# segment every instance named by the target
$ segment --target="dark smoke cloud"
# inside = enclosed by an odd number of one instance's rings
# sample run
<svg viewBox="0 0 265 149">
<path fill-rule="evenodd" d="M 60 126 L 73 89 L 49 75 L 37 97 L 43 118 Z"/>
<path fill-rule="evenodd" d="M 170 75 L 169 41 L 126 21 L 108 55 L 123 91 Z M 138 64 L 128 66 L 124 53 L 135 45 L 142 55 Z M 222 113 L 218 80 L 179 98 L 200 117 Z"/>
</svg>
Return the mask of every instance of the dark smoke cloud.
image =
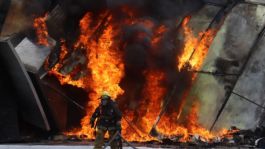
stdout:
<svg viewBox="0 0 265 149">
<path fill-rule="evenodd" d="M 133 9 L 134 9 L 137 14 L 137 17 L 142 18 L 147 18 L 151 19 L 158 24 L 162 23 L 172 27 L 175 25 L 175 21 L 186 15 L 188 15 L 195 11 L 199 9 L 203 4 L 201 0 L 96 0 L 98 1 L 92 0 L 58 0 L 59 5 L 61 6 L 64 11 L 66 18 L 64 22 L 65 26 L 63 26 L 64 30 L 63 32 L 57 33 L 55 31 L 52 33 L 54 37 L 65 36 L 69 35 L 69 41 L 73 36 L 71 35 L 76 35 L 78 32 L 78 21 L 83 17 L 86 12 L 91 12 L 96 15 L 103 11 L 107 9 L 111 9 L 115 13 L 116 11 L 116 19 L 122 19 L 127 16 L 120 11 L 120 7 L 124 6 L 128 6 Z"/>
<path fill-rule="evenodd" d="M 157 19 L 172 19 L 192 12 L 196 10 L 202 6 L 202 1 L 198 0 L 107 0 L 107 6 L 114 9 L 122 5 L 127 5 L 131 6 L 135 8 L 139 11 L 143 12 L 143 15 L 150 16 Z"/>
</svg>

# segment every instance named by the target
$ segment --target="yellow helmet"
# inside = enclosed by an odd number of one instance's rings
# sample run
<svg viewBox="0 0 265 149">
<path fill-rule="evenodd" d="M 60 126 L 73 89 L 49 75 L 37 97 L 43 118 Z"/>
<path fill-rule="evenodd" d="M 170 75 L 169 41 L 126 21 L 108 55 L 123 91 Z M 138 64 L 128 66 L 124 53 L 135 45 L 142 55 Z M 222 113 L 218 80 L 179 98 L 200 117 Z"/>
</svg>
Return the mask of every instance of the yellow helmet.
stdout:
<svg viewBox="0 0 265 149">
<path fill-rule="evenodd" d="M 101 95 L 101 99 L 110 99 L 111 98 L 108 92 L 106 91 L 104 91 Z"/>
</svg>

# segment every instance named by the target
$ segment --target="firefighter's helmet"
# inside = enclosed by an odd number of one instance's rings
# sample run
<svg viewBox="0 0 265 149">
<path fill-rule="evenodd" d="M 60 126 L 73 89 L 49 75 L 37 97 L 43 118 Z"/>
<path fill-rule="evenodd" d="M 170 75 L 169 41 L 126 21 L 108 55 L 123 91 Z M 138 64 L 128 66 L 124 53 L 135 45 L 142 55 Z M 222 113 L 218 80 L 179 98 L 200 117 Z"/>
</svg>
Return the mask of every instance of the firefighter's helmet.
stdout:
<svg viewBox="0 0 265 149">
<path fill-rule="evenodd" d="M 111 98 L 108 92 L 104 91 L 101 96 L 101 99 L 110 99 Z"/>
</svg>

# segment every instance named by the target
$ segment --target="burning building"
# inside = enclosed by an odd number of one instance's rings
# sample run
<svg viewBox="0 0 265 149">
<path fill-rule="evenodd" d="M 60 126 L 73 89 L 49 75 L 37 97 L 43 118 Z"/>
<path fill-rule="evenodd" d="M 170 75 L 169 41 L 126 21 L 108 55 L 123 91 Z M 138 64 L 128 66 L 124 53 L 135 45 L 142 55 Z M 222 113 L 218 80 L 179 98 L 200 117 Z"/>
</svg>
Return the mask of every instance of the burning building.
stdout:
<svg viewBox="0 0 265 149">
<path fill-rule="evenodd" d="M 265 29 L 265 4 L 260 0 L 243 1 L 239 0 L 210 1 L 186 0 L 165 1 L 159 0 L 152 1 L 144 0 L 135 1 L 130 0 L 74 1 L 69 0 L 63 1 L 18 2 L 15 0 L 2 3 L 3 7 L 8 8 L 3 14 L 2 28 L 1 53 L 4 75 L 11 80 L 7 89 L 3 83 L 3 89 L 7 90 L 3 96 L 10 100 L 3 100 L 3 107 L 11 111 L 6 115 L 1 113 L 3 118 L 8 117 L 14 117 L 2 124 L 3 141 L 9 137 L 13 140 L 17 140 L 20 135 L 45 137 L 60 133 L 66 136 L 81 139 L 94 139 L 94 131 L 89 125 L 89 119 L 99 103 L 99 96 L 106 90 L 118 104 L 123 113 L 122 124 L 122 137 L 129 142 L 166 142 L 166 140 L 185 143 L 190 142 L 216 143 L 229 138 L 240 130 L 234 127 L 228 130 L 232 125 L 242 129 L 264 128 L 264 116 L 265 103 L 263 99 L 263 41 Z M 16 32 L 18 34 L 8 37 L 3 37 Z M 14 23 L 14 18 L 21 18 L 18 22 Z M 254 140 L 262 137 L 253 135 Z"/>
</svg>

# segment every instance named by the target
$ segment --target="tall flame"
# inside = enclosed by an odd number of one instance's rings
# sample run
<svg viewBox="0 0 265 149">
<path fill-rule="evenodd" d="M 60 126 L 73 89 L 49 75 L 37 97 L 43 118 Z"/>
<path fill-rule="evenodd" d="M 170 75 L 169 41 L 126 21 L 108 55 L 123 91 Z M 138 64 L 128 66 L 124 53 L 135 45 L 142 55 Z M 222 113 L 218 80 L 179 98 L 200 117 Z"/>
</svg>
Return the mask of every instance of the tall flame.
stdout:
<svg viewBox="0 0 265 149">
<path fill-rule="evenodd" d="M 199 37 L 196 38 L 192 30 L 188 25 L 189 20 L 191 19 L 190 17 L 186 17 L 183 21 L 182 25 L 184 32 L 184 47 L 183 51 L 181 55 L 177 57 L 178 66 L 177 66 L 179 71 L 180 71 L 185 67 L 186 67 L 191 70 L 199 70 L 203 64 L 204 60 L 208 53 L 209 48 L 212 43 L 212 42 L 217 31 L 215 30 L 210 29 L 205 32 L 203 32 L 199 33 Z M 187 117 L 187 122 L 186 127 L 183 127 L 183 125 L 179 125 L 170 132 L 169 131 L 169 135 L 176 134 L 182 134 L 183 136 L 180 141 L 187 141 L 189 134 L 197 134 L 204 138 L 207 141 L 215 137 L 214 135 L 209 132 L 209 131 L 198 124 L 198 118 L 197 113 L 199 112 L 199 108 L 198 99 L 197 101 L 195 100 L 189 115 Z M 181 113 L 182 110 L 186 99 L 187 97 L 185 93 L 179 108 L 180 112 L 179 113 L 175 113 L 177 119 Z M 192 74 L 192 83 L 193 83 L 197 76 L 197 74 Z M 168 130 L 166 125 L 165 124 L 162 128 Z M 187 89 L 188 94 L 190 89 Z"/>
<path fill-rule="evenodd" d="M 183 21 L 182 26 L 184 30 L 184 37 L 185 42 L 183 52 L 177 59 L 178 59 L 178 69 L 180 70 L 185 66 L 189 65 L 190 69 L 197 70 L 201 67 L 208 52 L 210 46 L 213 40 L 216 33 L 216 31 L 211 29 L 210 29 L 205 32 L 203 32 L 199 33 L 199 37 L 196 38 L 192 30 L 188 25 L 188 23 L 190 19 L 190 17 L 186 17 Z"/>
<path fill-rule="evenodd" d="M 89 120 L 92 114 L 96 108 L 99 104 L 99 98 L 104 91 L 107 91 L 113 99 L 116 99 L 118 95 L 120 95 L 124 93 L 123 89 L 119 85 L 120 82 L 124 75 L 124 65 L 122 59 L 122 54 L 118 48 L 117 43 L 114 39 L 115 35 L 112 25 L 108 25 L 103 32 L 99 39 L 95 40 L 90 37 L 94 36 L 94 32 L 98 25 L 90 29 L 91 16 L 88 12 L 80 22 L 80 26 L 81 34 L 78 41 L 75 45 L 76 48 L 82 48 L 86 49 L 87 57 L 88 59 L 87 68 L 91 73 L 91 77 L 88 82 L 85 83 L 86 87 L 93 91 L 89 94 L 89 101 L 87 107 L 87 115 L 83 118 L 81 123 L 83 128 L 77 133 L 84 134 L 88 135 L 88 138 L 93 138 L 93 129 L 89 125 Z M 109 22 L 111 19 L 111 15 L 108 18 Z"/>
<path fill-rule="evenodd" d="M 130 126 L 128 126 L 127 122 L 123 122 L 123 136 L 130 141 L 138 141 L 140 142 L 154 140 L 156 139 L 152 137 L 148 134 L 152 128 L 153 123 L 155 122 L 156 118 L 159 113 L 158 109 L 160 109 L 162 105 L 163 96 L 165 93 L 165 89 L 161 84 L 161 80 L 162 82 L 164 78 L 165 80 L 165 75 L 163 72 L 156 70 L 148 70 L 144 72 L 145 78 L 146 76 L 146 81 L 144 89 L 142 93 L 142 98 L 137 109 L 136 113 L 137 113 L 142 116 L 138 119 L 133 121 L 133 119 L 135 115 L 132 112 L 126 113 L 126 118 L 127 116 L 131 122 L 132 120 L 136 126 L 141 130 L 139 131 L 138 132 L 138 136 Z"/>
<path fill-rule="evenodd" d="M 37 19 L 34 19 L 33 25 L 36 30 L 37 40 L 38 38 L 38 44 L 46 46 L 49 46 L 48 38 L 49 36 L 47 27 L 46 22 L 45 22 L 48 16 L 48 14 L 45 14 L 45 16 L 36 18 Z"/>
<path fill-rule="evenodd" d="M 149 133 L 150 132 L 155 121 L 157 116 L 158 116 L 160 111 L 157 110 L 161 109 L 163 102 L 163 98 L 166 92 L 166 89 L 162 86 L 162 82 L 165 78 L 165 74 L 163 72 L 159 71 L 148 71 L 145 73 L 146 77 L 146 83 L 144 88 L 143 93 L 144 98 L 141 101 L 141 106 L 138 111 L 142 116 L 141 121 L 142 119 L 142 126 L 146 132 L 147 133 Z"/>
</svg>

